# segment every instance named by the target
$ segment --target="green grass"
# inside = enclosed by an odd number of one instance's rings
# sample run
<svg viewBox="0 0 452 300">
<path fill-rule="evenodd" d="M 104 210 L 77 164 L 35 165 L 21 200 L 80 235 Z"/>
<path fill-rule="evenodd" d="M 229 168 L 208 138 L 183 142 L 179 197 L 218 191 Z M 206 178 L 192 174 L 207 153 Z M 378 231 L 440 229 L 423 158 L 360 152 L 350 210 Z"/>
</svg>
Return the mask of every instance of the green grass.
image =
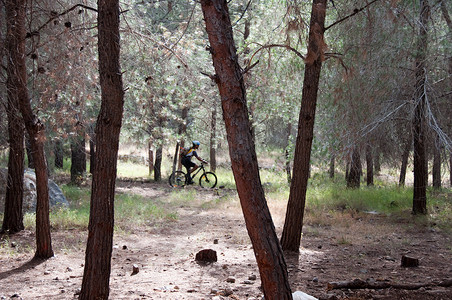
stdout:
<svg viewBox="0 0 452 300">
<path fill-rule="evenodd" d="M 173 212 L 167 212 L 163 207 L 162 203 L 156 202 L 152 200 L 138 195 L 118 194 L 115 201 L 115 230 L 128 231 L 137 226 L 148 224 L 154 224 L 155 221 L 163 219 L 168 220 L 176 220 L 178 215 Z"/>
<path fill-rule="evenodd" d="M 117 177 L 120 178 L 149 178 L 149 167 L 143 164 L 137 164 L 127 161 L 126 162 L 122 161 L 118 161 L 117 168 Z M 162 170 L 162 174 L 164 174 L 169 173 L 165 170 Z"/>
</svg>

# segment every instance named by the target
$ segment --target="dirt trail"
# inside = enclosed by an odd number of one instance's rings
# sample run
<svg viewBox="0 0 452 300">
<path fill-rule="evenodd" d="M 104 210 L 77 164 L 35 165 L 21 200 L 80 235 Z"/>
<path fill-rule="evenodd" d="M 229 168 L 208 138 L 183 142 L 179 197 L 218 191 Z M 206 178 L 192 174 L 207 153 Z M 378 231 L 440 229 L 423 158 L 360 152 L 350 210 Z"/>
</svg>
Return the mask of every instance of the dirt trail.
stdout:
<svg viewBox="0 0 452 300">
<path fill-rule="evenodd" d="M 196 191 L 196 200 L 189 204 L 177 206 L 178 221 L 166 221 L 153 226 L 136 228 L 128 235 L 115 235 L 112 262 L 110 299 L 262 299 L 258 271 L 239 205 L 236 200 L 225 201 L 218 205 L 205 205 L 215 201 L 228 191 L 216 192 L 201 190 L 196 187 L 188 187 Z M 286 258 L 293 291 L 300 290 L 322 299 L 452 299 L 452 288 L 431 287 L 410 291 L 392 289 L 374 290 L 326 290 L 327 282 L 356 279 L 386 280 L 402 283 L 426 283 L 441 279 L 452 278 L 452 242 L 450 237 L 433 228 L 414 229 L 404 224 L 389 225 L 386 216 L 361 214 L 354 217 L 354 222 L 343 226 L 321 227 L 305 226 L 302 243 L 303 247 L 299 256 Z M 29 263 L 33 253 L 11 257 L 0 255 L 0 299 L 8 299 L 16 293 L 23 299 L 73 299 L 81 285 L 83 270 L 86 232 L 72 231 L 54 232 L 52 236 L 56 256 L 39 264 Z M 170 191 L 166 186 L 149 183 L 118 183 L 118 191 L 137 193 L 152 200 L 158 198 L 162 201 Z M 34 247 L 34 233 L 25 231 L 11 237 L 6 247 Z M 212 249 L 217 252 L 218 262 L 203 266 L 195 262 L 194 255 L 202 249 Z M 269 203 L 278 233 L 281 232 L 285 203 Z M 420 259 L 420 266 L 416 268 L 400 268 L 400 258 L 404 253 Z M 139 272 L 131 276 L 134 264 L 139 268 Z"/>
</svg>

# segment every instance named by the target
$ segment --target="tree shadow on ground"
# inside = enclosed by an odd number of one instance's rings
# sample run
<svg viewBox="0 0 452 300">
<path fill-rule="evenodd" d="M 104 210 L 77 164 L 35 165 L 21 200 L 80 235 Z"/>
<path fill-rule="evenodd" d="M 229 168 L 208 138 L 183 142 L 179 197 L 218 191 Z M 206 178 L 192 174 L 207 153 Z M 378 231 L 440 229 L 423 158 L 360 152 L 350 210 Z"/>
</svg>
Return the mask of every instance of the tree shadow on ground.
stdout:
<svg viewBox="0 0 452 300">
<path fill-rule="evenodd" d="M 0 273 L 0 280 L 1 280 L 13 275 L 25 272 L 30 269 L 32 269 L 46 261 L 47 260 L 43 259 L 34 258 L 22 265 L 16 268 L 3 272 Z"/>
</svg>

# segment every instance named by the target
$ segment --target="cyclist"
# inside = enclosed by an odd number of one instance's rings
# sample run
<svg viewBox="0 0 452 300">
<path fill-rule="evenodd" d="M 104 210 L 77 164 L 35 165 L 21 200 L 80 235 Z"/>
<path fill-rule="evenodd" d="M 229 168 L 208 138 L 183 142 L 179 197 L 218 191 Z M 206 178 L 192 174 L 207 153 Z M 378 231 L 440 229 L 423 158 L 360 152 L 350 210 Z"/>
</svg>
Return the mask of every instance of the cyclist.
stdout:
<svg viewBox="0 0 452 300">
<path fill-rule="evenodd" d="M 203 163 L 207 164 L 208 162 L 200 157 L 198 156 L 196 151 L 199 147 L 201 142 L 197 141 L 193 141 L 191 147 L 189 148 L 183 148 L 181 151 L 181 164 L 187 169 L 188 183 L 189 184 L 193 184 L 193 181 L 190 175 L 192 173 L 199 167 L 197 164 L 191 161 L 192 157 L 196 157 L 197 159 Z"/>
</svg>

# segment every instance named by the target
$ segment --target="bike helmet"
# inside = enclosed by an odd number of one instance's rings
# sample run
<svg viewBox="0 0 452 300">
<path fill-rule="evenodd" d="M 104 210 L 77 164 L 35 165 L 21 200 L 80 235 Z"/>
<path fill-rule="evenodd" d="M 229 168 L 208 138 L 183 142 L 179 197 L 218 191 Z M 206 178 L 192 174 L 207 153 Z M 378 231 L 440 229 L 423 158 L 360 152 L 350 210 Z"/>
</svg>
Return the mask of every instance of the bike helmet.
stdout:
<svg viewBox="0 0 452 300">
<path fill-rule="evenodd" d="M 198 141 L 193 141 L 192 144 L 193 142 L 193 146 L 200 146 L 200 142 Z"/>
</svg>

